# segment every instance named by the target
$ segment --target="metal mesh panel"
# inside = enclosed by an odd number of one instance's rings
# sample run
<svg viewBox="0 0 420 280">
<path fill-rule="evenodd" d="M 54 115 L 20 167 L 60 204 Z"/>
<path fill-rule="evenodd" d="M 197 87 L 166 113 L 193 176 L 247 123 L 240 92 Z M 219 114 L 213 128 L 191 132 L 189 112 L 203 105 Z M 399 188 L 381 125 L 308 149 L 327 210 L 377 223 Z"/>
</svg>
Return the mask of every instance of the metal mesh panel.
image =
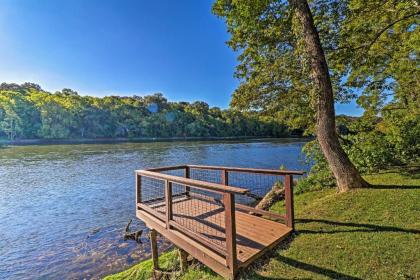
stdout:
<svg viewBox="0 0 420 280">
<path fill-rule="evenodd" d="M 191 168 L 190 171 L 190 178 L 193 179 L 208 182 L 216 183 L 221 184 L 222 182 L 222 174 L 221 170 L 217 170 L 201 169 Z M 212 197 L 214 194 L 214 192 L 198 189 L 193 189 L 194 193 L 196 193 L 205 196 Z"/>
<path fill-rule="evenodd" d="M 276 175 L 257 173 L 247 173 L 243 172 L 229 171 L 228 176 L 228 181 L 230 186 L 245 188 L 250 191 L 250 195 L 236 195 L 235 198 L 236 203 L 251 205 L 255 204 L 266 194 L 271 190 L 274 185 L 279 183 L 283 183 L 284 179 L 282 175 Z"/>
<path fill-rule="evenodd" d="M 149 206 L 164 205 L 165 201 L 165 182 L 164 180 L 152 178 L 144 176 L 141 176 L 141 202 Z M 164 207 L 157 212 L 159 212 L 164 215 L 166 212 Z"/>
<path fill-rule="evenodd" d="M 221 170 L 217 170 L 201 169 L 191 168 L 190 173 L 190 178 L 193 179 L 207 182 L 218 183 L 222 183 L 221 180 L 222 173 Z"/>
<path fill-rule="evenodd" d="M 187 186 L 183 184 L 172 183 L 172 206 L 173 220 L 179 224 L 210 242 L 220 247 L 226 247 L 225 222 L 225 210 L 222 201 L 223 198 L 221 194 L 215 192 L 189 187 L 187 195 Z M 142 176 L 142 202 L 161 214 L 166 214 L 165 193 L 165 180 L 160 180 Z M 208 170 L 190 169 L 190 176 L 191 179 L 217 183 L 221 183 L 221 172 L 218 170 Z M 185 169 L 177 169 L 159 172 L 166 174 L 181 177 L 185 177 Z"/>
<path fill-rule="evenodd" d="M 177 196 L 186 192 L 186 190 L 185 185 L 176 183 L 173 183 L 172 186 L 172 194 L 176 196 Z M 168 170 L 160 172 L 161 173 L 169 175 L 181 177 L 185 177 L 185 168 L 180 169 Z"/>
</svg>

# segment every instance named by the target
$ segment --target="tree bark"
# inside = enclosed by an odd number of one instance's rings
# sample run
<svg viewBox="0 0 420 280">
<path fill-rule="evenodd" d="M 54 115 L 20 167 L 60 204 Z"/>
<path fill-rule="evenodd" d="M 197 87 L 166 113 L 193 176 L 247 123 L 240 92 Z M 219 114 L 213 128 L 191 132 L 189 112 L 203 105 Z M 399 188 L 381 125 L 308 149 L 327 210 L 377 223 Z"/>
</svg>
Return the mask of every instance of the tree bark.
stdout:
<svg viewBox="0 0 420 280">
<path fill-rule="evenodd" d="M 312 71 L 312 78 L 315 84 L 318 94 L 317 105 L 317 122 L 316 129 L 317 139 L 320 145 L 324 155 L 337 181 L 338 191 L 343 192 L 355 188 L 368 186 L 368 184 L 361 176 L 344 151 L 340 144 L 336 130 L 335 120 L 334 97 L 328 67 L 322 46 L 313 19 L 309 6 L 306 0 L 289 0 L 302 27 L 305 48 L 310 60 Z"/>
<path fill-rule="evenodd" d="M 274 184 L 272 188 L 259 202 L 254 208 L 269 211 L 272 205 L 281 200 L 284 199 L 285 191 L 285 189 L 282 183 L 279 182 Z"/>
</svg>

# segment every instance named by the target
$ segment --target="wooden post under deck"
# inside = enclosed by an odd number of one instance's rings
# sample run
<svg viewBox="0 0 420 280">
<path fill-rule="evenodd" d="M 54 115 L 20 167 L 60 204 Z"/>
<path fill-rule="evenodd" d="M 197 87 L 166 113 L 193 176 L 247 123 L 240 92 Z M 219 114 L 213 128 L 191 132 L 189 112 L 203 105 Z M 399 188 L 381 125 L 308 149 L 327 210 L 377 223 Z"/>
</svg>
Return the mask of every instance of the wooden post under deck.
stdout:
<svg viewBox="0 0 420 280">
<path fill-rule="evenodd" d="M 184 250 L 180 248 L 178 248 L 179 257 L 180 265 L 180 271 L 184 273 L 187 269 L 188 265 L 187 261 L 188 253 Z"/>
<path fill-rule="evenodd" d="M 153 269 L 155 270 L 159 270 L 158 256 L 157 239 L 157 231 L 153 229 L 150 229 L 149 235 L 151 244 L 151 249 L 153 265 Z"/>
</svg>

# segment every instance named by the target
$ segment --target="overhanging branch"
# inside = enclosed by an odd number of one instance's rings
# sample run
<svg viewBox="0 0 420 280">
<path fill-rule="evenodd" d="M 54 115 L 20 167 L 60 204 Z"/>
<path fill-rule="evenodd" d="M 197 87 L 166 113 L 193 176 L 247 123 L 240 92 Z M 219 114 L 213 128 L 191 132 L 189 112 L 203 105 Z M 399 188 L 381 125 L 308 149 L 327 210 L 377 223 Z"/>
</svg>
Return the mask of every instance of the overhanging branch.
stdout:
<svg viewBox="0 0 420 280">
<path fill-rule="evenodd" d="M 417 11 L 417 12 L 410 14 L 407 15 L 392 22 L 386 26 L 377 33 L 374 38 L 370 43 L 359 46 L 354 48 L 350 46 L 339 47 L 337 48 L 331 49 L 327 49 L 325 50 L 332 51 L 337 51 L 347 49 L 353 50 L 365 49 L 369 51 L 371 47 L 375 44 L 382 34 L 392 27 L 396 24 L 402 21 L 415 16 L 420 15 L 420 11 Z"/>
</svg>

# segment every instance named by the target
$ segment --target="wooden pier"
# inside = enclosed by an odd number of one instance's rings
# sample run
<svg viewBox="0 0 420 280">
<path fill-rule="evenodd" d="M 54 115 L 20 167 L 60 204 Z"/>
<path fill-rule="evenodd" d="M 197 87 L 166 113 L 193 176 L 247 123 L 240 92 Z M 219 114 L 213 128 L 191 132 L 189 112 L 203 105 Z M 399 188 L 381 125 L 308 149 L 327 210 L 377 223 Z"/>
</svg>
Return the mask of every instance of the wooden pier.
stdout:
<svg viewBox="0 0 420 280">
<path fill-rule="evenodd" d="M 156 232 L 164 236 L 184 252 L 197 259 L 225 278 L 234 279 L 239 269 L 249 265 L 269 249 L 275 246 L 293 231 L 294 223 L 292 186 L 293 182 L 293 175 L 303 175 L 302 171 L 293 171 L 190 165 L 182 165 L 149 169 L 136 171 L 136 215 L 151 229 L 152 251 L 155 267 L 157 268 L 157 257 Z M 285 215 L 256 209 L 252 207 L 256 197 L 262 197 L 273 185 L 281 180 L 285 189 Z"/>
</svg>

